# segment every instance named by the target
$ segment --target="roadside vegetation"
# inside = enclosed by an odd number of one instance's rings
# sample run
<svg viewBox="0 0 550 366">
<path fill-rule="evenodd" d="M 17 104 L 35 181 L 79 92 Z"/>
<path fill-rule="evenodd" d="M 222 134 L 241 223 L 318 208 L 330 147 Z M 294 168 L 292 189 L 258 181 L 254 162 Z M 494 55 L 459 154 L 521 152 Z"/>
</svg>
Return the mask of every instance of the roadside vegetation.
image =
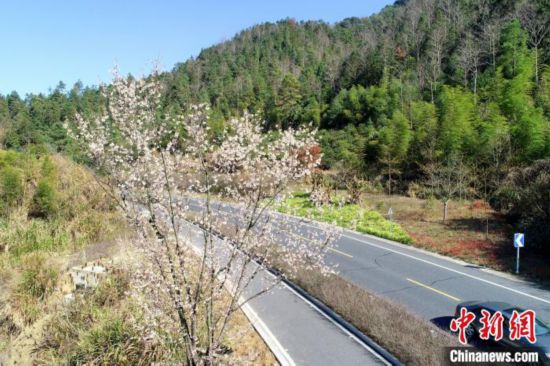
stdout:
<svg viewBox="0 0 550 366">
<path fill-rule="evenodd" d="M 397 193 L 389 195 L 382 182 L 358 177 L 343 170 L 317 171 L 311 179 L 288 188 L 289 196 L 277 207 L 280 212 L 336 224 L 342 227 L 386 238 L 479 265 L 506 272 L 515 272 L 515 251 L 512 242 L 514 232 L 524 232 L 529 243 L 527 249 L 522 252 L 521 277 L 545 283 L 550 281 L 550 268 L 546 265 L 549 257 L 545 238 L 549 236 L 550 220 L 549 194 L 550 190 L 550 159 L 537 160 L 531 167 L 513 169 L 499 188 L 491 197 L 477 198 L 467 195 L 442 200 L 427 187 L 413 186 L 407 194 Z"/>
<path fill-rule="evenodd" d="M 516 210 L 515 224 L 484 200 L 474 199 L 452 200 L 448 203 L 449 213 L 446 222 L 442 220 L 443 207 L 437 199 L 409 197 L 402 195 L 389 196 L 381 192 L 370 192 L 362 194 L 362 206 L 369 210 L 373 210 L 384 216 L 392 206 L 395 221 L 411 239 L 410 245 L 500 271 L 511 273 L 515 271 L 515 249 L 513 245 L 513 234 L 518 231 L 523 232 L 530 226 L 532 235 L 527 236 L 528 246 L 522 253 L 520 275 L 527 279 L 545 282 L 550 281 L 550 269 L 547 264 L 549 258 L 544 245 L 535 235 L 540 237 L 549 226 L 541 221 L 548 220 L 546 199 L 541 197 L 549 191 L 544 172 L 540 177 L 516 186 L 521 195 L 512 195 L 499 203 L 500 207 L 506 207 L 507 211 Z M 537 189 L 532 185 L 539 181 Z"/>
<path fill-rule="evenodd" d="M 397 224 L 388 220 L 376 211 L 364 208 L 357 204 L 346 203 L 344 197 L 338 197 L 324 205 L 317 206 L 311 201 L 309 193 L 295 193 L 284 201 L 276 208 L 280 212 L 315 220 L 334 224 L 349 229 L 404 243 L 410 243 L 411 239 L 407 233 Z"/>
<path fill-rule="evenodd" d="M 442 347 L 455 347 L 460 345 L 455 336 L 447 333 L 426 321 L 408 312 L 406 308 L 380 296 L 375 296 L 364 289 L 336 275 L 323 276 L 311 271 L 303 271 L 290 277 L 296 284 L 328 306 L 395 356 L 406 365 L 438 365 L 443 363 L 443 356 Z"/>
</svg>

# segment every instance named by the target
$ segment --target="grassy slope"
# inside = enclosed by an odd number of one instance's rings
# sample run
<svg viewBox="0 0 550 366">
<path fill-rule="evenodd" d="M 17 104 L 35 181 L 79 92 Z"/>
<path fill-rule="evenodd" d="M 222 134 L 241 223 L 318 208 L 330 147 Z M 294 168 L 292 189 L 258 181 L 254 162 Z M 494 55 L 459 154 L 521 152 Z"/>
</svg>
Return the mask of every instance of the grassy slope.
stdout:
<svg viewBox="0 0 550 366">
<path fill-rule="evenodd" d="M 43 328 L 48 322 L 56 305 L 60 300 L 61 292 L 59 288 L 65 280 L 64 271 L 69 265 L 70 253 L 85 247 L 92 242 L 111 242 L 124 226 L 123 218 L 115 211 L 113 204 L 97 186 L 93 177 L 88 170 L 59 156 L 35 149 L 31 149 L 25 152 L 0 151 L 0 289 L 0 361 L 3 357 L 11 362 L 32 363 L 31 352 L 35 346 L 34 342 L 40 342 Z"/>
<path fill-rule="evenodd" d="M 0 180 L 3 180 L 3 174 L 8 168 L 18 172 L 22 193 L 15 202 L 9 203 L 4 199 L 1 204 L 2 210 L 0 218 L 0 250 L 5 252 L 4 259 L 18 260 L 27 253 L 39 251 L 45 252 L 62 251 L 71 246 L 73 249 L 94 241 L 111 239 L 123 226 L 123 220 L 115 210 L 115 205 L 98 187 L 89 171 L 59 156 L 39 155 L 27 153 L 17 153 L 10 151 L 0 151 Z M 39 190 L 45 183 L 51 188 L 51 193 L 38 196 Z M 0 194 L 8 188 L 0 181 Z"/>
<path fill-rule="evenodd" d="M 129 278 L 135 259 L 128 249 L 120 250 L 128 230 L 108 195 L 100 189 L 90 171 L 59 156 L 36 152 L 19 153 L 0 150 L 0 364 L 79 364 L 92 362 L 96 364 L 148 364 L 154 361 L 174 361 L 179 352 L 168 342 L 144 342 L 140 336 L 140 310 L 127 294 L 129 290 Z M 229 326 L 227 344 L 233 350 L 228 362 L 275 364 L 274 357 L 242 313 L 237 313 Z M 63 295 L 73 288 L 67 283 L 67 269 L 84 261 L 83 256 L 87 261 L 98 260 L 111 269 L 110 275 L 96 290 L 83 293 L 68 305 L 63 305 Z"/>
</svg>

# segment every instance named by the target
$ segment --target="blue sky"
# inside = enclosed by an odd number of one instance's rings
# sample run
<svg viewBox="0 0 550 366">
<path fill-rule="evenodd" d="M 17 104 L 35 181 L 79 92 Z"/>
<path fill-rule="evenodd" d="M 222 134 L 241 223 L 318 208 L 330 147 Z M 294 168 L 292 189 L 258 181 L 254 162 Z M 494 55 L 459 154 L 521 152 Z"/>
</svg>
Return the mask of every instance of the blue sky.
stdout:
<svg viewBox="0 0 550 366">
<path fill-rule="evenodd" d="M 239 31 L 258 23 L 291 17 L 300 20 L 324 20 L 332 23 L 351 16 L 368 16 L 394 1 L 387 0 L 362 0 L 300 1 L 294 0 L 262 1 L 160 0 L 154 1 L 132 0 L 50 0 L 46 1 L 10 0 L 0 0 L 0 93 L 5 94 L 15 90 L 20 94 L 46 92 L 63 80 L 69 88 L 79 79 L 87 86 L 110 80 L 110 71 L 115 63 L 119 65 L 122 72 L 138 75 L 148 73 L 153 61 L 158 59 L 162 69 L 171 69 L 175 64 L 198 54 L 201 49 L 230 38 Z"/>
</svg>

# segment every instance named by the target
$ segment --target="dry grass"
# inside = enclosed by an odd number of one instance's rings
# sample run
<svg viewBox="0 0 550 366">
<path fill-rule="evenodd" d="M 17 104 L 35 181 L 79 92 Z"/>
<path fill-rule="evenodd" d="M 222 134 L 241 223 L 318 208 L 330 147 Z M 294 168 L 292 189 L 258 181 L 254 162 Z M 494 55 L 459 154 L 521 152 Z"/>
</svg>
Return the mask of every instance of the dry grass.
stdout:
<svg viewBox="0 0 550 366">
<path fill-rule="evenodd" d="M 39 335 L 42 323 L 53 309 L 51 305 L 57 301 L 52 294 L 57 292 L 59 274 L 65 270 L 64 259 L 65 255 L 94 241 L 100 240 L 109 241 L 124 231 L 124 221 L 104 192 L 100 190 L 90 172 L 60 156 L 36 156 L 32 154 L 0 151 L 0 159 L 4 165 L 13 166 L 21 172 L 23 188 L 17 205 L 4 210 L 0 215 L 0 316 L 2 320 L 0 328 L 0 360 L 14 347 L 14 343 L 21 336 L 31 339 Z M 53 182 L 56 190 L 57 209 L 55 215 L 47 218 L 31 216 L 34 194 L 39 181 L 46 178 Z M 23 342 L 21 354 L 29 354 L 27 342 Z"/>
<path fill-rule="evenodd" d="M 96 289 L 77 292 L 74 301 L 64 304 L 63 294 L 66 290 L 63 279 L 67 277 L 67 273 L 60 273 L 54 287 L 50 288 L 51 278 L 46 275 L 51 267 L 61 271 L 70 263 L 75 264 L 78 260 L 73 256 L 65 256 L 62 260 L 42 262 L 42 258 L 49 258 L 40 254 L 40 259 L 33 259 L 33 263 L 40 263 L 39 276 L 24 293 L 39 310 L 36 317 L 30 322 L 25 322 L 22 302 L 10 300 L 7 307 L 0 311 L 0 346 L 0 359 L 3 365 L 28 364 L 99 364 L 148 365 L 154 362 L 182 364 L 184 359 L 178 342 L 179 334 L 164 334 L 160 339 L 144 340 L 141 336 L 141 308 L 128 294 L 131 275 L 140 258 L 132 252 L 129 243 L 120 243 L 115 247 L 104 249 L 105 245 L 99 246 L 112 257 L 96 260 L 107 267 L 110 274 Z M 231 365 L 274 365 L 278 362 L 242 312 L 236 312 L 229 323 L 225 340 L 227 351 L 221 363 Z M 44 284 L 49 290 L 34 291 L 36 284 Z M 13 296 L 20 300 L 17 290 Z"/>
<path fill-rule="evenodd" d="M 226 344 L 231 350 L 230 358 L 226 360 L 228 364 L 237 365 L 279 365 L 271 351 L 253 327 L 246 316 L 242 311 L 238 311 L 231 318 L 225 339 Z"/>
<path fill-rule="evenodd" d="M 32 158 L 26 157 L 22 162 L 18 163 L 24 171 L 25 180 L 24 193 L 20 205 L 11 209 L 7 216 L 0 217 L 0 251 L 4 252 L 1 259 L 6 265 L 8 260 L 12 262 L 18 262 L 21 256 L 34 251 L 57 252 L 76 249 L 89 243 L 104 240 L 112 240 L 124 230 L 125 226 L 123 218 L 116 210 L 115 204 L 98 185 L 90 172 L 86 169 L 71 162 L 60 156 L 50 156 L 54 171 L 50 173 L 55 181 L 58 211 L 55 216 L 47 219 L 34 218 L 29 215 L 32 204 L 32 198 L 38 182 L 42 176 L 42 162 L 44 158 Z"/>
<path fill-rule="evenodd" d="M 44 321 L 42 334 L 33 350 L 36 355 L 35 362 L 42 364 L 126 364 L 147 365 L 157 361 L 162 361 L 163 350 L 162 345 L 157 342 L 145 340 L 140 334 L 139 310 L 130 298 L 126 295 L 129 289 L 131 267 L 124 268 L 109 267 L 110 273 L 96 289 L 80 291 L 75 294 L 75 299 L 67 304 L 55 303 L 55 309 Z"/>
<path fill-rule="evenodd" d="M 371 295 L 368 291 L 335 275 L 323 276 L 310 271 L 297 274 L 292 280 L 312 295 L 327 305 L 402 361 L 405 365 L 437 365 L 443 362 L 443 356 L 442 347 L 459 345 L 456 338 L 444 332 L 427 322 L 411 314 L 403 307 L 387 299 Z"/>
</svg>

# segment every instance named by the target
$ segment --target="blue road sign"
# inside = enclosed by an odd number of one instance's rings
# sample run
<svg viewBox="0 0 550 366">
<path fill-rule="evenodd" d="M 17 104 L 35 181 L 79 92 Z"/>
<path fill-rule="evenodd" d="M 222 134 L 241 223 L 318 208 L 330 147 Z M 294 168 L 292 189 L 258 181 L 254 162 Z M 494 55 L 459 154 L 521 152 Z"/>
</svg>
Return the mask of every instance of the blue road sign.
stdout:
<svg viewBox="0 0 550 366">
<path fill-rule="evenodd" d="M 514 236 L 514 247 L 518 248 L 522 248 L 525 246 L 524 241 L 524 234 L 522 233 L 515 233 Z"/>
</svg>

